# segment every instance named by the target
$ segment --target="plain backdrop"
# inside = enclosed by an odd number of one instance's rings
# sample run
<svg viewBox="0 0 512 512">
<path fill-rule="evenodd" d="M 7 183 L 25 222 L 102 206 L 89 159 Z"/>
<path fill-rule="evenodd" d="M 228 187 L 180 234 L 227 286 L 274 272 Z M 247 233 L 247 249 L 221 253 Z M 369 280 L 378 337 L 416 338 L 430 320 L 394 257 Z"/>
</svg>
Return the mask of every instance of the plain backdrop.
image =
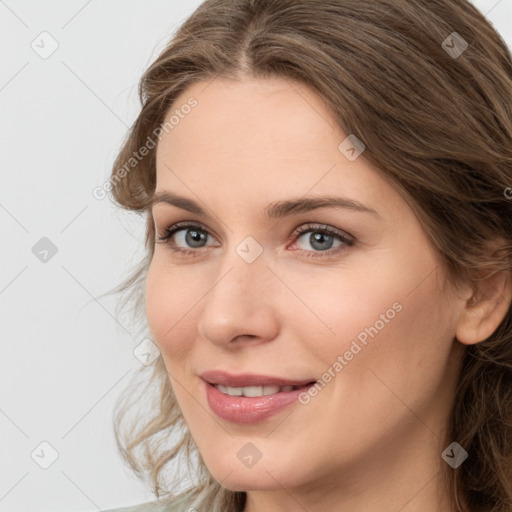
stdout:
<svg viewBox="0 0 512 512">
<path fill-rule="evenodd" d="M 139 112 L 137 85 L 142 72 L 158 54 L 181 23 L 202 2 L 198 0 L 98 0 L 48 1 L 0 0 L 0 39 L 1 43 L 0 110 L 1 177 L 0 198 L 1 252 L 0 296 L 1 306 L 0 409 L 0 512 L 90 512 L 154 500 L 154 495 L 123 465 L 115 445 L 111 423 L 114 401 L 143 362 L 133 353 L 142 341 L 128 323 L 115 316 L 115 297 L 97 298 L 120 282 L 143 254 L 144 225 L 140 217 L 116 209 L 108 198 L 96 199 L 92 191 L 108 180 L 113 160 L 127 131 Z M 512 48 L 512 0 L 480 0 L 475 2 Z"/>
</svg>

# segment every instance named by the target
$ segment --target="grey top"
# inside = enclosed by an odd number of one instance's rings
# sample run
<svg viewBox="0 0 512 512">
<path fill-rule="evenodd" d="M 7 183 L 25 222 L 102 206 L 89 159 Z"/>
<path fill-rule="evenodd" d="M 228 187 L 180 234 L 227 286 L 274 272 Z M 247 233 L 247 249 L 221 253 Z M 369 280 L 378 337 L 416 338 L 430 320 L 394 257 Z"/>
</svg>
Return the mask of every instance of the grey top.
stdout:
<svg viewBox="0 0 512 512">
<path fill-rule="evenodd" d="M 198 512 L 197 510 L 187 505 L 189 494 L 185 494 L 167 502 L 157 501 L 149 502 L 127 507 L 106 510 L 102 512 Z"/>
</svg>

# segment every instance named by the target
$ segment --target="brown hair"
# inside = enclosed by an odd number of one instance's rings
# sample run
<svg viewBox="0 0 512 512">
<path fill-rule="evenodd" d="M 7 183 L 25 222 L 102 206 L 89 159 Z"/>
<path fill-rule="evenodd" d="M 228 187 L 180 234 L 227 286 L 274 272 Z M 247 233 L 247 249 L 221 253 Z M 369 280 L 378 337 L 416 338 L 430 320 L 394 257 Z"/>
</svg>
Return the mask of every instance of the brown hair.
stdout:
<svg viewBox="0 0 512 512">
<path fill-rule="evenodd" d="M 157 133 L 176 97 L 194 82 L 214 80 L 220 75 L 237 79 L 275 76 L 306 84 L 326 101 L 345 133 L 354 134 L 366 145 L 364 156 L 400 191 L 420 220 L 452 283 L 469 283 L 475 288 L 479 275 L 512 270 L 512 124 L 512 57 L 504 41 L 480 12 L 465 0 L 207 0 L 189 17 L 141 79 L 139 91 L 142 108 L 114 164 L 111 178 L 113 198 L 120 206 L 145 215 L 147 255 L 129 279 L 117 289 L 137 298 L 133 308 L 142 316 L 144 278 L 154 250 L 155 232 L 149 205 L 156 185 L 155 150 L 151 149 L 132 171 L 126 172 L 126 162 Z M 510 307 L 505 318 L 489 338 L 466 349 L 445 445 L 456 440 L 470 455 L 458 469 L 444 468 L 456 510 L 508 512 L 512 507 L 512 315 Z M 213 511 L 243 511 L 246 494 L 225 489 L 210 475 L 190 435 L 174 395 L 161 357 L 156 359 L 148 383 L 157 387 L 151 395 L 145 388 L 139 402 L 153 398 L 149 415 L 137 417 L 122 434 L 126 414 L 137 401 L 117 405 L 114 428 L 120 452 L 136 474 L 149 476 L 157 497 L 174 494 L 162 471 L 183 456 L 188 463 L 195 458 L 197 482 L 190 490 L 194 505 Z M 501 239 L 501 249 L 490 250 L 490 242 Z M 178 442 L 166 449 L 171 434 Z M 135 397 L 134 384 L 124 397 Z M 451 53 L 449 48 L 462 51 L 460 55 Z"/>
</svg>

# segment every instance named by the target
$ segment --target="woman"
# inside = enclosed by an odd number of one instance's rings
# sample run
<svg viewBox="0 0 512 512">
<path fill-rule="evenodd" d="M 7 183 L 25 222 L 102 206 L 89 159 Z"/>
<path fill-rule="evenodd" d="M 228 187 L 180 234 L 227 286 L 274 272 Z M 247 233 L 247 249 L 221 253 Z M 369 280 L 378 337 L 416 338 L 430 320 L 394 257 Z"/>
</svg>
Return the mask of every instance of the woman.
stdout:
<svg viewBox="0 0 512 512">
<path fill-rule="evenodd" d="M 282 511 L 509 511 L 512 506 L 512 280 L 512 56 L 501 38 L 478 10 L 465 0 L 301 0 L 207 0 L 190 16 L 140 81 L 142 109 L 113 167 L 112 193 L 119 206 L 142 213 L 147 220 L 147 256 L 122 289 L 139 294 L 136 306 L 146 316 L 150 335 L 161 355 L 151 366 L 154 402 L 147 413 L 127 424 L 128 403 L 121 406 L 116 417 L 117 441 L 124 458 L 139 475 L 148 475 L 159 500 L 122 511 L 190 510 L 231 512 Z M 144 391 L 138 401 L 148 403 L 151 391 Z"/>
</svg>

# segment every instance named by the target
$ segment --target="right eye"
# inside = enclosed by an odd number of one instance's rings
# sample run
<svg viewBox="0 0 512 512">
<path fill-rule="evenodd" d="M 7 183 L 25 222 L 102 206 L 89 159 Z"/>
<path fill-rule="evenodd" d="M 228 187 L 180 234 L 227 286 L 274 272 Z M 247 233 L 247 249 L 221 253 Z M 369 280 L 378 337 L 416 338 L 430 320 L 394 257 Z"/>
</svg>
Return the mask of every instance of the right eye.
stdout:
<svg viewBox="0 0 512 512">
<path fill-rule="evenodd" d="M 198 251 L 206 246 L 205 245 L 209 237 L 213 238 L 204 227 L 198 224 L 183 222 L 170 225 L 165 231 L 163 235 L 158 237 L 160 243 L 168 244 L 173 252 L 182 255 L 192 255 L 203 251 Z"/>
</svg>

